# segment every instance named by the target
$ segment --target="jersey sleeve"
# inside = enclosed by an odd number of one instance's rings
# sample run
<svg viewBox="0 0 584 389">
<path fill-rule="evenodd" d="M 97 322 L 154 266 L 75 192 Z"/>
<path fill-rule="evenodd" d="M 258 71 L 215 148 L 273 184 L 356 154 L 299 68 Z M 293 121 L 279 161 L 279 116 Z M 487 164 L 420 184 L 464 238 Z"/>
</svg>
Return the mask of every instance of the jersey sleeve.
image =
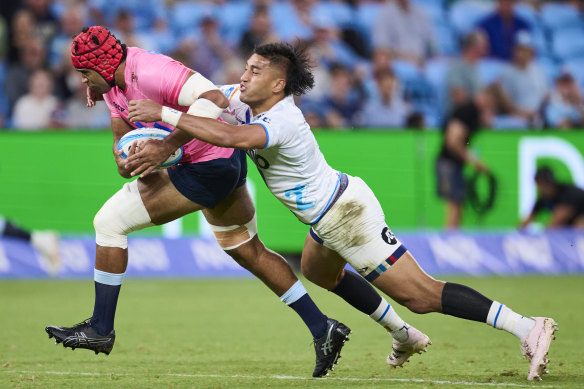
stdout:
<svg viewBox="0 0 584 389">
<path fill-rule="evenodd" d="M 109 92 L 103 95 L 104 101 L 110 111 L 110 115 L 112 118 L 121 117 L 121 115 L 119 111 L 114 108 L 113 104 L 113 100 L 112 91 Z"/>
<path fill-rule="evenodd" d="M 291 134 L 291 126 L 286 125 L 287 122 L 285 118 L 278 118 L 267 113 L 267 114 L 257 118 L 248 124 L 257 124 L 261 125 L 266 133 L 267 140 L 265 145 L 261 148 L 266 148 L 278 146 L 286 142 Z"/>
<path fill-rule="evenodd" d="M 234 84 L 232 85 L 225 85 L 219 86 L 219 88 L 229 101 L 229 105 L 223 112 L 220 117 L 224 121 L 230 124 L 235 125 L 245 123 L 245 113 L 247 109 L 247 105 L 239 100 L 239 93 L 240 95 L 239 85 Z"/>
</svg>

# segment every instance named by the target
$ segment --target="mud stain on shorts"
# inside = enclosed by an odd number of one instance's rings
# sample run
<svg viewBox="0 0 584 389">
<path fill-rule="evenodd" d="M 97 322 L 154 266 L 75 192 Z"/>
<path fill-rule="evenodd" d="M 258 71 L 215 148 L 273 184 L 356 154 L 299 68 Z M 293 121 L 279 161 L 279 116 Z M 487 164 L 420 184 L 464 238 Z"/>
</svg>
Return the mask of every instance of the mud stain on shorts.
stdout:
<svg viewBox="0 0 584 389">
<path fill-rule="evenodd" d="M 360 223 L 359 222 L 365 209 L 365 207 L 363 203 L 357 200 L 351 200 L 345 203 L 338 203 L 333 206 L 328 213 L 329 220 L 327 222 L 328 225 L 334 226 L 335 230 L 334 234 L 339 240 L 346 239 L 342 244 L 347 248 L 349 247 L 360 246 L 368 242 L 367 236 L 360 231 L 358 231 Z"/>
</svg>

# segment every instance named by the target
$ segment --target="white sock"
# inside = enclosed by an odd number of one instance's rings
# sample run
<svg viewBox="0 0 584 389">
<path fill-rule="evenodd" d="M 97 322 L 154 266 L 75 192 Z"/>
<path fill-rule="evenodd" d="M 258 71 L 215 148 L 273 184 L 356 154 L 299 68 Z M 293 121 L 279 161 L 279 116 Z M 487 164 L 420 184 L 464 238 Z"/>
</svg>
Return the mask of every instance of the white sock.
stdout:
<svg viewBox="0 0 584 389">
<path fill-rule="evenodd" d="M 504 305 L 496 301 L 493 301 L 487 317 L 487 324 L 488 324 L 498 329 L 504 330 L 514 335 L 520 339 L 525 338 L 534 326 L 535 322 L 533 319 L 519 315 Z"/>
<path fill-rule="evenodd" d="M 377 309 L 369 316 L 371 318 L 389 331 L 393 338 L 401 342 L 406 341 L 408 337 L 406 324 L 386 300 L 382 298 L 381 302 Z"/>
</svg>

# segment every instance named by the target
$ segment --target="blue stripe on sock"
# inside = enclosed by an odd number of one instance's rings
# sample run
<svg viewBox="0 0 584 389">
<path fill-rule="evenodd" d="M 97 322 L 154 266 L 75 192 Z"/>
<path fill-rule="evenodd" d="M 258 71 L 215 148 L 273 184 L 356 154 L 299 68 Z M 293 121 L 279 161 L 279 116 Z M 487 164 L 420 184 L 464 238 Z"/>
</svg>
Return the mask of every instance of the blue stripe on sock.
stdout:
<svg viewBox="0 0 584 389">
<path fill-rule="evenodd" d="M 286 304 L 289 305 L 299 300 L 303 296 L 308 293 L 299 279 L 293 286 L 280 297 L 280 300 Z"/>
<path fill-rule="evenodd" d="M 389 310 L 391 306 L 389 303 L 386 309 L 379 319 L 375 322 L 380 322 L 382 320 Z"/>
<path fill-rule="evenodd" d="M 495 318 L 494 321 L 493 327 L 496 328 L 496 324 L 500 313 L 503 306 L 503 304 L 500 304 L 500 306 L 497 313 Z"/>
<path fill-rule="evenodd" d="M 113 286 L 117 286 L 121 285 L 125 275 L 125 273 L 117 274 L 104 272 L 96 269 L 94 269 L 94 281 L 98 282 L 102 284 Z"/>
</svg>

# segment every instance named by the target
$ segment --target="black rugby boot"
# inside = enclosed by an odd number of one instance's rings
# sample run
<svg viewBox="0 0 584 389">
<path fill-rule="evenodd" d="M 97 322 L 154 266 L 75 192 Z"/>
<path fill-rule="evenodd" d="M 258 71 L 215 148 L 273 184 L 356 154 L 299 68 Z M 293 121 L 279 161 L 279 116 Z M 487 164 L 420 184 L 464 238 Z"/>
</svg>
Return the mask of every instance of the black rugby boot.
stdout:
<svg viewBox="0 0 584 389">
<path fill-rule="evenodd" d="M 99 335 L 91 326 L 91 319 L 87 319 L 84 321 L 71 327 L 46 326 L 45 330 L 48 334 L 50 338 L 54 337 L 57 344 L 62 343 L 64 347 L 69 347 L 74 350 L 74 349 L 79 348 L 91 350 L 95 352 L 95 354 L 102 352 L 109 356 L 115 341 L 115 331 L 113 330 L 106 336 Z"/>
<path fill-rule="evenodd" d="M 351 332 L 351 330 L 343 324 L 333 319 L 328 318 L 327 321 L 327 326 L 326 333 L 323 337 L 314 340 L 314 345 L 316 353 L 316 362 L 315 369 L 313 373 L 313 377 L 320 377 L 328 375 L 328 370 L 334 370 L 334 365 L 337 364 L 340 357 L 341 350 L 347 340 L 349 340 L 348 336 Z"/>
</svg>

